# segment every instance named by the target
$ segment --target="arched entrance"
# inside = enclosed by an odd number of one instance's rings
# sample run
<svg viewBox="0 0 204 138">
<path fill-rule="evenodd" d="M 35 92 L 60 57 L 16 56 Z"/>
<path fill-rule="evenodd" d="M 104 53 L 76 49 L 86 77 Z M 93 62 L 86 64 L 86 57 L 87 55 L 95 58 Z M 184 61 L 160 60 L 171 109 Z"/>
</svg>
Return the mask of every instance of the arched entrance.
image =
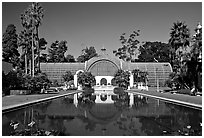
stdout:
<svg viewBox="0 0 204 138">
<path fill-rule="evenodd" d="M 78 87 L 78 83 L 77 79 L 79 79 L 77 77 L 78 73 L 83 72 L 85 71 L 82 70 L 78 70 L 74 76 L 74 86 L 77 87 Z"/>
<path fill-rule="evenodd" d="M 100 84 L 103 85 L 107 85 L 107 79 L 105 78 L 103 78 L 100 80 Z"/>
</svg>

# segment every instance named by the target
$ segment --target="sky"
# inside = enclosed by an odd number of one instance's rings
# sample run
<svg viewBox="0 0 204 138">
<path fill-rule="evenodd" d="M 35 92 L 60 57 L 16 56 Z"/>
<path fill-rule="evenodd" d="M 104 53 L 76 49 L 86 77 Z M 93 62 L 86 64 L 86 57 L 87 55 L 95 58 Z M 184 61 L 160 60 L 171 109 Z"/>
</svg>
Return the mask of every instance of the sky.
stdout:
<svg viewBox="0 0 204 138">
<path fill-rule="evenodd" d="M 199 21 L 202 25 L 202 2 L 128 2 L 79 2 L 75 3 L 71 2 L 40 2 L 45 11 L 43 20 L 39 30 L 39 34 L 40 38 L 45 38 L 48 43 L 48 48 L 55 40 L 66 40 L 68 43 L 68 50 L 65 54 L 70 54 L 77 58 L 81 54 L 81 50 L 86 47 L 94 46 L 99 54 L 102 47 L 107 48 L 107 53 L 111 55 L 113 50 L 116 50 L 122 46 L 119 40 L 121 34 L 124 33 L 129 34 L 135 30 L 140 30 L 140 35 L 137 39 L 141 42 L 146 41 L 157 41 L 167 43 L 170 37 L 170 29 L 175 21 L 184 21 L 190 29 L 191 36 L 194 34 L 194 30 Z M 20 18 L 20 14 L 32 3 L 20 2 L 2 2 L 2 35 L 5 31 L 8 24 L 13 24 L 16 26 L 18 34 L 22 29 Z"/>
</svg>

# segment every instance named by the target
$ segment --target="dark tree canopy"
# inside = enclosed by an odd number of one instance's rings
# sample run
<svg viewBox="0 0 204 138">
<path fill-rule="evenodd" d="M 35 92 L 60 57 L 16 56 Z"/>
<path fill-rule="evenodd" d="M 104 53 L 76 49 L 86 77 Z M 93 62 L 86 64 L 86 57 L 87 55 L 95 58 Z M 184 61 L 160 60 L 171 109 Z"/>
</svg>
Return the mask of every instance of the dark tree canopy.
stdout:
<svg viewBox="0 0 204 138">
<path fill-rule="evenodd" d="M 40 62 L 44 63 L 48 62 L 48 57 L 49 55 L 45 53 L 42 53 L 40 56 Z"/>
<path fill-rule="evenodd" d="M 98 54 L 96 52 L 95 48 L 91 46 L 91 47 L 88 48 L 87 46 L 86 48 L 82 50 L 82 53 L 77 59 L 78 62 L 83 62 L 87 61 L 93 57 L 97 56 Z"/>
<path fill-rule="evenodd" d="M 76 62 L 74 56 L 69 54 L 65 57 L 66 62 L 72 63 Z"/>
<path fill-rule="evenodd" d="M 3 49 L 3 59 L 5 62 L 9 62 L 13 64 L 14 67 L 18 65 L 19 59 L 20 53 L 19 55 L 18 49 L 18 45 L 17 43 L 18 39 L 18 35 L 16 33 L 16 29 L 15 25 L 11 24 L 7 26 L 6 31 L 3 35 L 2 45 Z"/>
<path fill-rule="evenodd" d="M 52 43 L 48 51 L 49 53 L 49 58 L 48 62 L 55 62 L 53 63 L 60 62 L 65 62 L 65 57 L 64 55 L 67 50 L 67 41 L 62 41 L 58 42 L 60 41 L 54 41 L 56 42 Z"/>
<path fill-rule="evenodd" d="M 170 62 L 169 51 L 170 53 L 170 46 L 168 44 L 159 42 L 147 42 L 139 48 L 140 54 L 138 57 L 138 61 L 143 62 Z"/>
<path fill-rule="evenodd" d="M 46 49 L 47 41 L 46 42 L 45 38 L 40 38 L 39 41 L 39 50 L 42 51 L 40 50 L 45 50 Z"/>
</svg>

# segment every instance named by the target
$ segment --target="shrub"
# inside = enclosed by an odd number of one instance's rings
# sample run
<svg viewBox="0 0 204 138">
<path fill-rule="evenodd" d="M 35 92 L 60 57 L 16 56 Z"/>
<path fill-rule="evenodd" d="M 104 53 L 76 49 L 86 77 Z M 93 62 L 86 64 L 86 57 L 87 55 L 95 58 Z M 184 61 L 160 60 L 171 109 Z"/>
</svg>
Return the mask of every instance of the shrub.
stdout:
<svg viewBox="0 0 204 138">
<path fill-rule="evenodd" d="M 59 85 L 58 81 L 56 80 L 53 81 L 51 86 L 54 87 L 58 87 Z"/>
<path fill-rule="evenodd" d="M 27 75 L 24 77 L 25 81 L 24 86 L 26 89 L 31 90 L 32 94 L 33 93 L 39 92 L 42 88 L 46 88 L 50 86 L 51 83 L 49 79 L 48 79 L 46 74 L 44 73 L 40 73 L 36 75 L 37 76 L 32 77 L 28 75 Z"/>
<path fill-rule="evenodd" d="M 129 78 L 130 74 L 129 71 L 118 70 L 115 74 L 114 77 L 114 79 L 117 85 L 122 88 L 127 89 L 129 85 Z"/>
<path fill-rule="evenodd" d="M 80 72 L 78 75 L 78 83 L 82 85 L 82 87 L 89 87 L 89 88 L 95 85 L 96 81 L 95 82 L 95 77 L 90 73 L 92 72 Z"/>
<path fill-rule="evenodd" d="M 65 82 L 68 82 L 74 79 L 74 77 L 71 72 L 72 71 L 66 71 L 66 72 L 63 76 L 62 74 L 62 78 L 63 78 Z"/>
<path fill-rule="evenodd" d="M 3 71 L 2 74 L 2 91 L 5 95 L 9 95 L 10 94 L 10 90 L 23 89 L 23 84 L 24 80 L 21 72 L 19 71 L 12 71 L 14 70 L 11 71 L 7 74 L 6 75 Z"/>
</svg>

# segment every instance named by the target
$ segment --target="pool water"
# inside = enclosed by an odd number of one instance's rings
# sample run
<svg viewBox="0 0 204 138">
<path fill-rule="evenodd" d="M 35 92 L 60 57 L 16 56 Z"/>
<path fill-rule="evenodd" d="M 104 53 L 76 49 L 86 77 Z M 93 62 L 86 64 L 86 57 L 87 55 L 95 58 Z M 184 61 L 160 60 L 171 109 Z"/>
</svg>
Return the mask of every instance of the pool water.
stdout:
<svg viewBox="0 0 204 138">
<path fill-rule="evenodd" d="M 88 136 L 104 136 L 102 135 L 111 136 L 151 136 L 174 135 L 202 135 L 202 129 L 201 125 L 202 119 L 202 111 L 173 104 L 156 99 L 140 96 L 141 95 L 131 94 L 127 95 L 128 99 L 118 99 L 116 95 L 97 95 L 93 98 L 93 102 L 80 102 L 76 99 L 78 95 L 75 94 L 38 104 L 14 111 L 2 114 L 2 135 L 12 135 L 14 132 L 24 130 L 30 130 L 34 132 L 38 130 L 43 130 L 49 132 L 54 130 L 58 132 L 59 135 Z M 16 128 L 11 126 L 11 122 L 19 123 Z M 30 125 L 32 121 L 34 125 Z M 105 101 L 109 98 L 109 101 Z"/>
</svg>

